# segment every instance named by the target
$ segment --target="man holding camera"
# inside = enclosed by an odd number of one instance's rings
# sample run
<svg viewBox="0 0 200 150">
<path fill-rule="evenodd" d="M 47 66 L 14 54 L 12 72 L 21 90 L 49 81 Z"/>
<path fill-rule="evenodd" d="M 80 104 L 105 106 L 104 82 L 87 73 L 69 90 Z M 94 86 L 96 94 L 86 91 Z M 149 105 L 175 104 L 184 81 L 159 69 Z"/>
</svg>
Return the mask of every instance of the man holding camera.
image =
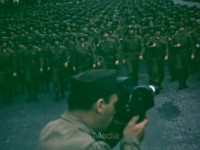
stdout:
<svg viewBox="0 0 200 150">
<path fill-rule="evenodd" d="M 71 82 L 71 89 L 70 94 L 68 100 L 68 104 L 69 112 L 65 112 L 60 118 L 47 124 L 40 134 L 39 142 L 38 146 L 38 150 L 64 150 L 68 149 L 73 150 L 109 150 L 112 148 L 103 141 L 96 139 L 95 133 L 106 129 L 113 119 L 115 112 L 115 105 L 118 101 L 117 94 L 118 89 L 116 79 L 116 71 L 112 70 L 89 70 L 81 73 L 72 77 Z M 140 123 L 136 123 L 139 117 L 133 117 L 126 126 L 123 131 L 123 137 L 120 141 L 120 149 L 125 150 L 129 149 L 134 150 L 140 150 L 140 143 L 144 136 L 144 130 L 146 125 L 148 121 L 146 119 Z"/>
</svg>

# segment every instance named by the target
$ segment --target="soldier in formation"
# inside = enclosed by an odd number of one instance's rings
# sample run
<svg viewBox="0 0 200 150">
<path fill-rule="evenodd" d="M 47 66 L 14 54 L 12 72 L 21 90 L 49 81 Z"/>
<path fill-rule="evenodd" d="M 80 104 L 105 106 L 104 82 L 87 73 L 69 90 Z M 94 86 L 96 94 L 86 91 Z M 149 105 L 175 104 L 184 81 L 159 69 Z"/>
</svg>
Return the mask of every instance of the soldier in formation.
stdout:
<svg viewBox="0 0 200 150">
<path fill-rule="evenodd" d="M 22 92 L 26 92 L 28 96 L 28 101 L 33 101 L 38 99 L 39 92 L 53 89 L 56 100 L 63 98 L 66 90 L 66 83 L 70 76 L 89 69 L 111 68 L 118 69 L 122 66 L 125 68 L 119 71 L 127 72 L 128 76 L 131 76 L 136 84 L 140 80 L 139 59 L 148 62 L 146 68 L 148 74 L 150 84 L 154 84 L 161 87 L 164 77 L 165 61 L 168 60 L 169 70 L 173 81 L 178 81 L 179 89 L 183 89 L 187 87 L 186 82 L 192 70 L 199 78 L 199 67 L 191 67 L 194 66 L 199 66 L 199 19 L 200 10 L 196 7 L 191 7 L 174 4 L 173 1 L 162 1 L 153 0 L 135 4 L 135 1 L 120 1 L 104 0 L 100 1 L 96 0 L 92 1 L 87 0 L 78 2 L 74 0 L 70 1 L 63 1 L 49 0 L 48 2 L 34 5 L 24 5 L 24 3 L 19 3 L 16 9 L 8 9 L 7 6 L 2 5 L 0 11 L 0 42 L 0 74 L 1 98 L 5 101 L 10 101 L 13 95 Z M 130 24 L 130 28 L 126 27 Z"/>
</svg>

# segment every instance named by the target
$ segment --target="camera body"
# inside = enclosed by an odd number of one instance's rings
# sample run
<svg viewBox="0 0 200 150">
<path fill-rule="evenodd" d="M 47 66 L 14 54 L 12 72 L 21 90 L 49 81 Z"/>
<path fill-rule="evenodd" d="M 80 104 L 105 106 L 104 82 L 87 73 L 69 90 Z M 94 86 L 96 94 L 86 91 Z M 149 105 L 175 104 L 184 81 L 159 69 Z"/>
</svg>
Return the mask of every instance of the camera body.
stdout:
<svg viewBox="0 0 200 150">
<path fill-rule="evenodd" d="M 139 116 L 138 123 L 142 121 L 146 118 L 146 112 L 151 108 L 154 106 L 154 96 L 159 93 L 159 89 L 155 86 L 151 85 L 134 85 L 132 81 L 132 78 L 128 77 L 120 77 L 117 79 L 118 83 L 118 90 L 119 88 L 118 95 L 118 102 L 116 106 L 116 113 L 112 122 L 109 126 L 107 130 L 106 129 L 105 134 L 114 134 L 118 136 L 118 138 L 112 139 L 102 139 L 107 143 L 112 147 L 113 147 L 119 142 L 123 135 L 122 134 L 125 127 L 130 120 L 133 116 Z"/>
</svg>

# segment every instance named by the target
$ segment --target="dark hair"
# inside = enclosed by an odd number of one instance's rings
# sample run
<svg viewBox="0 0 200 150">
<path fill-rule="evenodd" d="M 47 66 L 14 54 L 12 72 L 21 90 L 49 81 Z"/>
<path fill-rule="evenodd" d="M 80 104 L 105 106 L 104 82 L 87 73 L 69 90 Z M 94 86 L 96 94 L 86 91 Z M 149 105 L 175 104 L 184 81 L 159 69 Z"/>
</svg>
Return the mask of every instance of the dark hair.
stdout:
<svg viewBox="0 0 200 150">
<path fill-rule="evenodd" d="M 91 110 L 92 106 L 97 102 L 97 100 L 101 98 L 101 97 L 97 98 L 99 97 L 92 96 L 92 94 L 87 96 L 86 95 L 82 97 L 78 96 L 78 94 L 77 92 L 75 96 L 73 93 L 70 93 L 69 97 L 68 98 L 68 108 L 70 111 L 75 110 Z M 110 94 L 110 95 L 102 97 L 102 99 L 104 99 L 105 103 L 109 103 L 110 98 L 112 94 Z"/>
</svg>

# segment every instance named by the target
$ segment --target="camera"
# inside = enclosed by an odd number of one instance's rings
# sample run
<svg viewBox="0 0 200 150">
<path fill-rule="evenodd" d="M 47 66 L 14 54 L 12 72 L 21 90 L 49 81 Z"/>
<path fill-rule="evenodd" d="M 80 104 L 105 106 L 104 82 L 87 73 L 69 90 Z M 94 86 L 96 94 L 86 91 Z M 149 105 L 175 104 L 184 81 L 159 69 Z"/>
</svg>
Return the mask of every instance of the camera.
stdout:
<svg viewBox="0 0 200 150">
<path fill-rule="evenodd" d="M 125 127 L 130 120 L 133 116 L 139 116 L 138 123 L 142 121 L 146 118 L 146 112 L 154 106 L 154 96 L 159 93 L 159 88 L 153 85 L 136 85 L 132 82 L 132 78 L 128 77 L 119 77 L 118 79 L 117 77 L 118 87 L 118 102 L 115 109 L 116 109 L 116 113 L 113 120 L 107 129 L 104 134 L 109 135 L 113 134 L 112 135 L 116 138 L 109 138 L 103 139 L 106 143 L 113 147 L 119 142 L 123 135 L 122 134 Z"/>
</svg>

